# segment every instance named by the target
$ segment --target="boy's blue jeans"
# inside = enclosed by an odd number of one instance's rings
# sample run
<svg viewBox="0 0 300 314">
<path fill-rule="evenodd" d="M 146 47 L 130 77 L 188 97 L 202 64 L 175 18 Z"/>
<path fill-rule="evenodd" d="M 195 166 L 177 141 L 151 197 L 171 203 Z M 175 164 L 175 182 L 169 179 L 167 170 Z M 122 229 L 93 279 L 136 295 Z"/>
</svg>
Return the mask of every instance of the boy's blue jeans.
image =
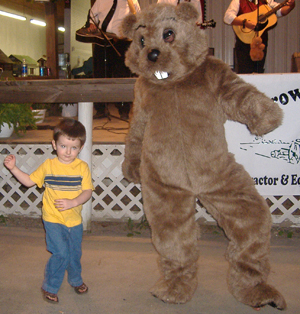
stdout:
<svg viewBox="0 0 300 314">
<path fill-rule="evenodd" d="M 83 283 L 81 275 L 81 263 L 80 261 L 82 253 L 81 246 L 82 242 L 83 230 L 82 224 L 70 228 L 60 224 L 43 221 L 46 234 L 46 239 L 47 249 L 52 255 L 48 261 L 45 270 L 45 276 L 42 288 L 44 290 L 51 293 L 57 294 L 58 291 L 63 281 L 65 272 L 67 269 L 68 277 L 68 283 L 74 287 L 79 286 Z"/>
</svg>

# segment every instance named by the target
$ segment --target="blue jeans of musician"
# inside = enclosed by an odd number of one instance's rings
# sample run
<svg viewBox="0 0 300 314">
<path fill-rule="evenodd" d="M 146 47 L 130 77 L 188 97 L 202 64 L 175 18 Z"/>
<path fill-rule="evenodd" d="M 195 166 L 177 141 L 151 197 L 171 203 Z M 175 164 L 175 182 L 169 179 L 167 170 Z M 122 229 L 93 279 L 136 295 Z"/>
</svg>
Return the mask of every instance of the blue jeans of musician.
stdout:
<svg viewBox="0 0 300 314">
<path fill-rule="evenodd" d="M 68 273 L 68 283 L 74 287 L 79 286 L 83 283 L 81 275 L 81 263 L 80 261 L 82 253 L 81 245 L 82 243 L 83 228 L 82 224 L 70 228 L 60 224 L 43 221 L 46 234 L 46 239 L 47 249 L 52 255 L 48 261 L 45 270 L 45 278 L 42 287 L 45 291 L 56 294 L 58 291 L 64 279 L 65 271 Z"/>
</svg>

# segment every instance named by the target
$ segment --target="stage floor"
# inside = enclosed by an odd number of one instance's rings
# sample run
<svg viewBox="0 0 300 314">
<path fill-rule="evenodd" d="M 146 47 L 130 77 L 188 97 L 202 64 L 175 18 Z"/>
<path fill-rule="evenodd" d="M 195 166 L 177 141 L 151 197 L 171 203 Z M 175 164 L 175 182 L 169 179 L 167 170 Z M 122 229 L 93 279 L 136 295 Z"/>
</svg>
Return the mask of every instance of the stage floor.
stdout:
<svg viewBox="0 0 300 314">
<path fill-rule="evenodd" d="M 99 119 L 94 116 L 93 123 L 93 144 L 123 144 L 129 127 L 129 121 L 121 120 L 119 117 L 118 111 L 114 104 L 109 104 L 108 109 L 110 116 Z M 63 118 L 59 116 L 52 116 L 50 117 L 46 117 L 43 123 L 38 124 L 38 130 L 27 130 L 26 134 L 24 134 L 20 137 L 14 134 L 10 138 L 4 139 L 0 139 L 0 144 L 18 144 L 22 143 L 29 144 L 50 144 L 52 139 L 52 135 L 54 126 Z M 132 110 L 130 111 L 130 118 L 132 114 Z"/>
</svg>

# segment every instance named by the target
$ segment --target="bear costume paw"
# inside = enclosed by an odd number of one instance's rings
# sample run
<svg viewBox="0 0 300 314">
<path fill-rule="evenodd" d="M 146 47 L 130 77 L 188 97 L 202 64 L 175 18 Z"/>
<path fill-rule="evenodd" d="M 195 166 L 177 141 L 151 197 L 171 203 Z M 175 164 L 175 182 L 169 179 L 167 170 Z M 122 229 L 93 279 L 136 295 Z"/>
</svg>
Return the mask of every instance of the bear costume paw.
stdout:
<svg viewBox="0 0 300 314">
<path fill-rule="evenodd" d="M 197 287 L 197 278 L 192 278 L 194 279 L 187 281 L 185 278 L 179 277 L 166 280 L 163 278 L 159 279 L 152 289 L 150 291 L 152 295 L 162 300 L 163 302 L 177 304 L 182 304 L 188 302 L 192 297 Z"/>
<path fill-rule="evenodd" d="M 269 305 L 280 310 L 284 310 L 287 306 L 284 297 L 273 287 L 264 282 L 258 284 L 254 287 L 240 291 L 239 295 L 234 295 L 239 301 L 252 307 L 258 309 L 266 305 Z"/>
<path fill-rule="evenodd" d="M 180 304 L 185 303 L 191 299 L 197 287 L 197 266 L 196 261 L 192 261 L 191 263 L 187 264 L 183 264 L 163 258 L 159 259 L 159 265 L 163 274 L 163 276 L 158 280 L 154 286 L 150 291 L 152 295 L 158 298 L 167 303 Z"/>
</svg>

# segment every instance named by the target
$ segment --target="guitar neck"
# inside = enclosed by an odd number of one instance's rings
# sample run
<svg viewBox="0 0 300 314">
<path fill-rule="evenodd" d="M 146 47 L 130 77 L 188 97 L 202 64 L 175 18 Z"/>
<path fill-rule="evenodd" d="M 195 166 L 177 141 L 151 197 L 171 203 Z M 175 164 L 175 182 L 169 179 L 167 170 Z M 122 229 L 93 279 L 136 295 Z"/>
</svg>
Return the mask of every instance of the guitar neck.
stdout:
<svg viewBox="0 0 300 314">
<path fill-rule="evenodd" d="M 285 6 L 288 1 L 289 0 L 286 0 L 284 1 L 280 4 L 278 5 L 263 16 L 264 18 L 264 19 L 269 17 L 271 15 L 275 13 L 276 13 L 276 11 L 283 7 L 284 6 Z"/>
</svg>

